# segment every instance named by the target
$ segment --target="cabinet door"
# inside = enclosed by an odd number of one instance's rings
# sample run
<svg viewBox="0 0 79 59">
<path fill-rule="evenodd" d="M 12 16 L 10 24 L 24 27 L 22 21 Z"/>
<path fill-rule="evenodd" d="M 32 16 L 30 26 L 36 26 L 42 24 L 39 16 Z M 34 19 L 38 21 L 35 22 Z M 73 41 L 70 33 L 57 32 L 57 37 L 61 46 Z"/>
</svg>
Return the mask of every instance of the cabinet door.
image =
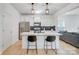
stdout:
<svg viewBox="0 0 79 59">
<path fill-rule="evenodd" d="M 30 28 L 29 22 L 21 22 L 19 23 L 20 27 L 20 32 L 29 32 Z"/>
</svg>

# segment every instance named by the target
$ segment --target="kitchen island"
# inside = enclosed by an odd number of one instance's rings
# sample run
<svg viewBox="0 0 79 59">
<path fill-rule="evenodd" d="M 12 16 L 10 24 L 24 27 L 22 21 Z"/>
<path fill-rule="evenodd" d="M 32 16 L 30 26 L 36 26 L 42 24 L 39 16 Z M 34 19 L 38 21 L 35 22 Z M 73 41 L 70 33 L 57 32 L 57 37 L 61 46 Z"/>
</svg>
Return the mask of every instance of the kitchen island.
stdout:
<svg viewBox="0 0 79 59">
<path fill-rule="evenodd" d="M 39 33 L 34 33 L 34 31 L 29 31 L 31 32 L 25 32 L 21 33 L 22 37 L 22 47 L 23 49 L 27 49 L 27 43 L 28 41 L 27 40 L 28 36 L 36 36 L 37 38 L 37 48 L 40 49 L 44 49 L 44 40 L 45 40 L 47 36 L 56 36 L 56 41 L 55 39 L 56 43 L 56 47 L 58 50 L 60 46 L 59 42 L 59 38 L 61 34 L 55 31 L 46 31 Z M 35 47 L 30 47 L 33 49 Z M 33 43 L 32 42 L 32 44 L 33 44 Z M 54 47 L 54 46 L 53 45 L 53 47 Z"/>
</svg>

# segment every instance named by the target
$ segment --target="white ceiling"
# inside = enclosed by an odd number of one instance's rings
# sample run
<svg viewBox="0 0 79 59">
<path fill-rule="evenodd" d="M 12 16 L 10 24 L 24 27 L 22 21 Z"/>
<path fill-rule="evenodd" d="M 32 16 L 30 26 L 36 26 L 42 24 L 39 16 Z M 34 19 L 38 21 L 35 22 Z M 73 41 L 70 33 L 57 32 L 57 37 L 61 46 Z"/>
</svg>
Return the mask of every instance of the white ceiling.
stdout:
<svg viewBox="0 0 79 59">
<path fill-rule="evenodd" d="M 79 15 L 79 8 L 77 8 L 73 10 L 64 14 L 65 15 Z"/>
<path fill-rule="evenodd" d="M 15 9 L 16 7 L 16 10 L 20 12 L 22 14 L 26 14 L 27 15 L 32 14 L 32 7 L 31 3 L 13 3 L 11 4 Z M 61 10 L 68 5 L 70 4 L 68 3 L 50 3 L 48 4 L 49 14 L 53 14 L 52 15 Z M 34 6 L 35 13 L 38 14 L 45 14 L 45 11 L 46 7 L 45 3 L 35 3 Z M 39 10 L 39 13 L 38 12 Z"/>
</svg>

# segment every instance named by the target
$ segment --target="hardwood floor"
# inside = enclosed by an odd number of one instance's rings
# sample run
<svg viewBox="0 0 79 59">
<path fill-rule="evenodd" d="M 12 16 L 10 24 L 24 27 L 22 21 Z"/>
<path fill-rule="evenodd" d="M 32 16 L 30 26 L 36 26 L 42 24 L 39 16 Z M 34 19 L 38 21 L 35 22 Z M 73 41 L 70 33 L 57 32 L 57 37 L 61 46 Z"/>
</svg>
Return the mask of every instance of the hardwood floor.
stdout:
<svg viewBox="0 0 79 59">
<path fill-rule="evenodd" d="M 27 49 L 22 49 L 21 40 L 17 41 L 14 45 L 11 46 L 2 53 L 2 55 L 27 55 Z M 60 41 L 60 44 L 61 46 L 59 50 L 57 50 L 58 53 L 56 54 L 61 55 L 75 55 L 79 54 L 79 49 L 74 47 L 73 46 L 66 43 L 62 41 Z M 44 50 L 42 49 L 38 49 L 38 55 L 46 55 Z M 28 56 L 29 55 L 36 55 L 36 51 L 34 50 L 29 50 Z M 47 55 L 55 55 L 54 51 L 50 50 L 49 49 Z"/>
</svg>

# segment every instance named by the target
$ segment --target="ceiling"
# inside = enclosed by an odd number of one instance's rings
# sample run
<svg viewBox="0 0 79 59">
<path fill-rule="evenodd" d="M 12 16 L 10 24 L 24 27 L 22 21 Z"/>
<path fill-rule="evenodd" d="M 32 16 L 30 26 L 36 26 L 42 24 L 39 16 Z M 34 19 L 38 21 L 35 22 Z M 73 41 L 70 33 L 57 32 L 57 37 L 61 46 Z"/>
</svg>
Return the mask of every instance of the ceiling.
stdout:
<svg viewBox="0 0 79 59">
<path fill-rule="evenodd" d="M 30 3 L 13 3 L 11 4 L 15 9 L 16 7 L 17 12 L 18 11 L 22 14 L 27 15 L 31 15 L 32 13 L 32 4 Z M 50 3 L 48 4 L 49 14 L 52 15 L 61 10 L 68 5 L 70 4 L 68 3 Z M 45 14 L 46 4 L 44 3 L 34 3 L 34 13 L 37 14 Z"/>
</svg>

